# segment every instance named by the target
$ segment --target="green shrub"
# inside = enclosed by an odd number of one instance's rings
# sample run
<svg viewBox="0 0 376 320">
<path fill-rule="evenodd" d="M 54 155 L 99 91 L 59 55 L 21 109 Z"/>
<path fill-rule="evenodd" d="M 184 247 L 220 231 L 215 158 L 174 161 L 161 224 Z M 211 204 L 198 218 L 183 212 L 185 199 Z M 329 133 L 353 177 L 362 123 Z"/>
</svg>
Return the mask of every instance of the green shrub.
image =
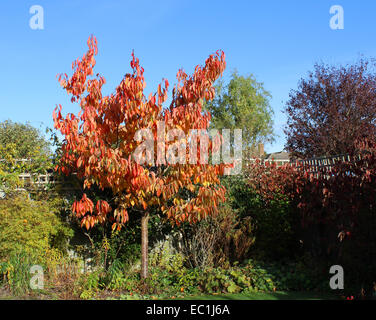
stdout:
<svg viewBox="0 0 376 320">
<path fill-rule="evenodd" d="M 18 195 L 17 197 L 5 200 L 0 200 L 0 260 L 5 260 L 14 254 L 22 252 L 38 257 L 42 260 L 44 254 L 54 243 L 58 246 L 63 247 L 68 237 L 72 235 L 71 230 L 61 222 L 57 216 L 58 210 L 58 206 L 55 202 L 45 201 L 34 201 L 23 195 Z"/>
<path fill-rule="evenodd" d="M 264 270 L 260 268 L 252 268 L 249 266 L 242 267 L 236 266 L 227 269 L 221 268 L 210 268 L 201 273 L 198 278 L 198 284 L 202 292 L 211 294 L 216 293 L 234 293 L 254 291 L 271 291 L 274 289 L 275 285 L 270 274 L 269 274 Z"/>
<path fill-rule="evenodd" d="M 202 272 L 203 271 L 198 268 L 193 268 L 195 269 L 185 269 L 185 272 L 178 277 L 177 287 L 180 288 L 180 292 L 183 292 L 189 294 L 195 294 L 199 292 L 200 288 L 198 282 L 199 277 Z"/>
<path fill-rule="evenodd" d="M 150 267 L 158 267 L 172 273 L 180 274 L 184 269 L 185 258 L 183 254 L 178 252 L 174 252 L 174 250 L 168 241 L 164 241 L 166 242 L 162 242 L 160 246 L 155 248 L 149 255 L 149 263 Z"/>
<path fill-rule="evenodd" d="M 245 263 L 246 268 L 252 269 L 253 279 L 255 274 L 262 275 L 261 278 L 265 278 L 265 275 L 272 280 L 273 285 L 277 290 L 284 291 L 312 291 L 327 292 L 329 289 L 329 282 L 328 273 L 329 269 L 313 260 L 308 256 L 303 256 L 300 260 L 281 263 L 282 262 L 264 262 L 249 260 Z"/>
<path fill-rule="evenodd" d="M 184 292 L 196 294 L 198 291 L 205 294 L 219 294 L 260 291 L 264 292 L 283 291 L 309 291 L 328 292 L 329 289 L 327 273 L 320 273 L 322 266 L 312 266 L 312 261 L 307 258 L 297 262 L 281 263 L 263 263 L 251 260 L 246 261 L 242 264 L 226 268 L 208 268 L 201 270 L 197 268 L 186 270 L 183 275 L 179 277 L 178 281 L 179 285 L 185 288 Z"/>
<path fill-rule="evenodd" d="M 85 300 L 94 298 L 96 294 L 99 290 L 103 288 L 103 286 L 101 280 L 101 275 L 102 271 L 98 270 L 97 271 L 89 272 L 80 275 L 76 282 L 74 284 L 74 289 L 73 295 L 78 296 L 82 299 L 86 299 Z"/>
<path fill-rule="evenodd" d="M 3 285 L 7 286 L 15 296 L 16 296 L 28 293 L 30 290 L 30 280 L 32 276 L 30 272 L 31 266 L 37 263 L 36 258 L 24 252 L 22 253 L 13 253 L 9 256 L 8 260 L 4 262 L 0 262 L 0 274 L 2 279 Z"/>
<path fill-rule="evenodd" d="M 244 259 L 257 256 L 260 259 L 276 260 L 294 258 L 299 251 L 299 243 L 297 234 L 300 230 L 299 225 L 299 217 L 287 198 L 281 194 L 273 192 L 273 200 L 263 196 L 255 186 L 251 186 L 248 175 L 253 172 L 244 175 L 234 176 L 229 176 L 222 179 L 227 191 L 228 203 L 237 215 L 240 222 L 249 217 L 252 224 L 252 234 L 255 239 L 254 244 L 250 250 L 243 257 Z"/>
<path fill-rule="evenodd" d="M 105 275 L 102 280 L 106 288 L 113 290 L 126 289 L 126 291 L 129 287 L 125 269 L 124 264 L 120 261 L 122 260 L 115 259 L 109 267 L 105 274 Z"/>
</svg>

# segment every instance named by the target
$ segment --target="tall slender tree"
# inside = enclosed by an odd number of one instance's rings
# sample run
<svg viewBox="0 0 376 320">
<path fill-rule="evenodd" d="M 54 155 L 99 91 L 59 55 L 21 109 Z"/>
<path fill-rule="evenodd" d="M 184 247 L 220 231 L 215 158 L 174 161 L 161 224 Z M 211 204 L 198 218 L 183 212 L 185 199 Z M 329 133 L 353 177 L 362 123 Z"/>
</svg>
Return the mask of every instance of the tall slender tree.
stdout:
<svg viewBox="0 0 376 320">
<path fill-rule="evenodd" d="M 121 229 L 129 219 L 128 212 L 130 208 L 141 215 L 142 243 L 141 277 L 146 278 L 148 274 L 148 222 L 151 208 L 155 207 L 159 209 L 174 223 L 179 224 L 185 221 L 194 223 L 208 216 L 216 214 L 219 202 L 224 201 L 225 189 L 220 185 L 219 176 L 224 173 L 225 165 L 213 165 L 203 162 L 187 161 L 191 154 L 186 146 L 196 137 L 199 144 L 203 141 L 192 129 L 208 129 L 211 114 L 202 111 L 203 101 L 213 99 L 215 92 L 212 84 L 222 73 L 225 67 L 225 54 L 219 51 L 207 59 L 203 67 L 197 66 L 193 75 L 189 76 L 181 69 L 177 74 L 177 82 L 173 90 L 172 102 L 168 108 L 161 107 L 167 98 L 168 80 L 160 84 L 156 93 L 146 98 L 143 92 L 146 84 L 143 74 L 144 70 L 132 52 L 131 65 L 133 73 L 125 75 L 113 94 L 102 96 L 102 89 L 105 79 L 98 74 L 93 78 L 93 71 L 97 49 L 97 42 L 95 36 L 88 39 L 88 51 L 84 56 L 73 63 L 73 75 L 69 78 L 66 74 L 60 75 L 59 80 L 62 86 L 71 97 L 71 101 L 79 104 L 80 110 L 77 115 L 67 114 L 64 119 L 61 114 L 61 105 L 56 107 L 53 114 L 55 128 L 63 134 L 62 155 L 60 162 L 56 169 L 67 174 L 74 172 L 84 180 L 84 188 L 89 188 L 95 184 L 101 189 L 110 188 L 115 196 L 111 204 L 101 199 L 95 203 L 84 193 L 81 199 L 73 203 L 72 210 L 81 220 L 81 225 L 88 229 L 107 220 L 113 222 L 113 229 Z M 179 157 L 186 157 L 186 162 L 176 161 L 175 151 L 179 151 Z M 151 147 L 137 153 L 148 140 Z M 166 132 L 175 132 L 174 136 L 164 136 Z M 202 155 L 196 144 L 198 159 Z M 143 157 L 147 162 L 135 161 Z M 153 148 L 158 141 L 156 154 Z M 209 140 L 209 151 L 213 142 Z"/>
<path fill-rule="evenodd" d="M 227 85 L 219 79 L 216 89 L 217 93 L 214 99 L 205 103 L 205 108 L 212 114 L 211 127 L 218 129 L 226 128 L 227 129 L 242 129 L 243 149 L 248 158 L 258 143 L 270 142 L 274 140 L 273 131 L 273 111 L 270 105 L 269 99 L 271 98 L 271 94 L 265 89 L 263 83 L 257 81 L 253 75 L 245 76 L 239 75 L 237 71 L 234 71 Z"/>
</svg>

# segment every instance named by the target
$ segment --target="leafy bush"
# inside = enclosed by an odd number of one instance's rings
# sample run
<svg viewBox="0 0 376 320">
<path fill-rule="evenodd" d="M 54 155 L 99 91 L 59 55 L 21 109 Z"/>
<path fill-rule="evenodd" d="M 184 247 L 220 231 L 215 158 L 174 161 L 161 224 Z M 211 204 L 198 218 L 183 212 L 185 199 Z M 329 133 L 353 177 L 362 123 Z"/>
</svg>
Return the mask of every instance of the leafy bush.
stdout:
<svg viewBox="0 0 376 320">
<path fill-rule="evenodd" d="M 202 272 L 202 270 L 198 268 L 194 268 L 192 269 L 185 269 L 183 273 L 178 277 L 177 286 L 180 290 L 182 292 L 190 294 L 194 294 L 199 292 L 200 288 L 197 279 L 199 279 L 200 275 Z"/>
<path fill-rule="evenodd" d="M 281 232 L 293 241 L 282 241 L 286 246 L 289 242 L 293 252 L 306 253 L 312 256 L 316 263 L 328 266 L 333 265 L 341 265 L 349 276 L 346 282 L 348 288 L 353 288 L 353 294 L 362 290 L 372 294 L 375 281 L 376 247 L 376 239 L 374 231 L 376 224 L 375 212 L 376 204 L 374 195 L 376 191 L 376 146 L 374 142 L 364 141 L 357 144 L 357 154 L 350 154 L 347 161 L 338 161 L 330 168 L 321 168 L 314 174 L 310 173 L 310 166 L 300 167 L 286 165 L 278 168 L 274 165 L 261 165 L 257 163 L 252 166 L 248 173 L 248 183 L 267 206 L 273 207 L 274 202 L 287 201 L 293 215 L 287 214 L 287 221 L 291 221 L 291 229 L 285 229 L 288 225 L 278 222 L 277 216 L 272 220 L 284 226 Z M 278 232 L 272 238 L 278 240 Z M 299 241 L 302 249 L 298 250 Z M 256 238 L 256 247 L 259 239 Z M 270 244 L 266 247 L 272 248 Z"/>
<path fill-rule="evenodd" d="M 72 235 L 71 231 L 57 216 L 58 209 L 56 203 L 44 201 L 34 201 L 23 195 L 19 195 L 15 198 L 4 200 L 0 200 L 0 259 L 4 260 L 16 253 L 23 252 L 37 257 L 41 260 L 44 254 L 52 245 L 56 244 L 61 247 L 66 246 L 66 241 L 68 237 Z"/>
<path fill-rule="evenodd" d="M 185 256 L 187 264 L 191 269 L 196 267 L 203 268 L 217 266 L 221 266 L 244 260 L 252 246 L 254 241 L 253 225 L 248 217 L 240 218 L 238 214 L 228 206 L 220 206 L 218 216 L 210 217 L 193 225 L 185 224 L 177 235 L 181 235 L 181 239 L 179 239 L 175 245 Z"/>
<path fill-rule="evenodd" d="M 3 285 L 5 285 L 11 290 L 12 294 L 16 296 L 28 293 L 30 289 L 29 283 L 32 276 L 30 272 L 31 266 L 37 263 L 36 258 L 24 252 L 22 253 L 13 253 L 9 256 L 8 260 L 4 262 L 0 262 L 0 275 L 2 275 L 2 279 Z"/>
<path fill-rule="evenodd" d="M 112 230 L 112 223 L 105 223 L 102 225 L 97 225 L 85 232 L 80 228 L 79 224 L 75 224 L 75 234 L 83 237 L 90 241 L 90 245 L 84 247 L 80 246 L 76 246 L 75 251 L 80 251 L 79 254 L 84 258 L 92 258 L 92 266 L 95 268 L 103 268 L 107 270 L 114 264 L 122 264 L 124 268 L 131 269 L 139 265 L 141 254 L 141 239 L 140 216 L 135 214 L 134 218 L 127 222 L 125 226 L 122 230 Z M 152 210 L 149 222 L 149 243 L 151 247 L 159 241 L 163 240 L 168 236 L 172 229 L 171 224 L 161 217 Z"/>
<path fill-rule="evenodd" d="M 185 258 L 182 253 L 176 252 L 175 251 L 168 241 L 163 241 L 159 246 L 155 247 L 153 251 L 149 255 L 149 263 L 150 267 L 158 267 L 172 273 L 179 274 L 184 268 Z"/>
<path fill-rule="evenodd" d="M 132 273 L 126 270 L 124 263 L 117 259 L 118 260 L 114 260 L 108 269 L 104 274 L 101 280 L 106 288 L 112 290 L 124 290 L 131 291 L 136 285 L 136 281 L 139 282 L 139 277 Z"/>
<path fill-rule="evenodd" d="M 243 266 L 235 266 L 228 268 L 213 268 L 205 269 L 199 276 L 197 280 L 200 288 L 203 293 L 233 293 L 255 291 L 273 291 L 275 285 L 270 275 L 264 269 L 253 267 L 249 265 Z"/>
<path fill-rule="evenodd" d="M 76 289 L 76 291 L 80 292 L 79 296 L 83 299 L 90 299 L 94 297 L 96 292 L 101 288 L 101 281 L 100 283 L 101 276 L 101 272 L 99 271 L 93 271 L 95 272 L 90 272 L 81 276 L 78 281 Z"/>
<path fill-rule="evenodd" d="M 249 260 L 245 263 L 246 269 L 251 270 L 250 277 L 256 280 L 257 283 L 263 283 L 266 275 L 267 276 L 268 282 L 274 286 L 273 290 L 286 291 L 317 291 L 324 292 L 330 290 L 329 286 L 328 273 L 329 268 L 326 268 L 323 264 L 319 264 L 307 255 L 296 261 L 274 262 L 265 262 Z"/>
<path fill-rule="evenodd" d="M 242 255 L 243 260 L 251 257 L 251 256 L 260 258 L 275 260 L 290 258 L 296 255 L 299 243 L 297 236 L 299 228 L 299 216 L 290 203 L 289 198 L 282 193 L 282 189 L 278 188 L 278 184 L 274 183 L 274 189 L 272 189 L 273 185 L 269 183 L 269 177 L 273 175 L 275 170 L 275 166 L 265 166 L 257 163 L 247 168 L 244 175 L 234 176 L 229 176 L 223 179 L 223 183 L 226 187 L 228 198 L 228 203 L 238 216 L 237 220 L 242 221 L 249 220 L 253 227 L 252 234 L 254 238 L 254 243 L 250 250 Z M 241 262 L 242 258 L 237 260 Z"/>
</svg>

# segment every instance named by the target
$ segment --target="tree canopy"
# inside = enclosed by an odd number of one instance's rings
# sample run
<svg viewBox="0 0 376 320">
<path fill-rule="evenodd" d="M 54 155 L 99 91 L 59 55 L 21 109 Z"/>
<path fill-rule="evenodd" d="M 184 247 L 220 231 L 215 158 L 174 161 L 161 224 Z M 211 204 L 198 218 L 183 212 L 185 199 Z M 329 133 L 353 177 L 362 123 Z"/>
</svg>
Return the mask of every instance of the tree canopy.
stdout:
<svg viewBox="0 0 376 320">
<path fill-rule="evenodd" d="M 27 123 L 26 124 L 14 122 L 10 120 L 5 121 L 0 123 L 0 146 L 3 148 L 12 145 L 14 146 L 13 157 L 20 159 L 34 159 L 40 156 L 50 154 L 50 147 L 49 143 L 39 130 Z M 4 156 L 3 154 L 0 156 Z"/>
<path fill-rule="evenodd" d="M 246 150 L 251 150 L 259 143 L 261 143 L 273 141 L 273 111 L 270 105 L 269 101 L 271 94 L 264 89 L 263 83 L 257 81 L 253 75 L 245 76 L 239 75 L 237 71 L 234 71 L 227 86 L 221 79 L 215 87 L 216 91 L 216 95 L 214 99 L 205 103 L 205 108 L 212 114 L 211 127 L 218 129 L 242 129 L 243 148 Z"/>
<path fill-rule="evenodd" d="M 287 137 L 286 149 L 296 157 L 313 157 L 343 154 L 355 151 L 357 141 L 366 138 L 375 139 L 376 127 L 376 76 L 373 63 L 365 59 L 361 59 L 355 64 L 343 66 L 330 66 L 326 64 L 316 64 L 313 71 L 309 73 L 307 78 L 300 80 L 297 90 L 292 90 L 285 108 L 288 118 L 285 130 Z"/>
<path fill-rule="evenodd" d="M 218 175 L 223 174 L 225 166 L 186 161 L 182 163 L 169 160 L 176 159 L 175 154 L 191 159 L 191 154 L 186 147 L 189 141 L 195 140 L 201 144 L 201 136 L 195 136 L 193 129 L 205 129 L 209 128 L 210 114 L 202 111 L 203 99 L 209 100 L 214 97 L 213 84 L 222 73 L 225 67 L 225 54 L 219 51 L 208 58 L 203 67 L 197 66 L 193 75 L 189 77 L 182 69 L 177 72 L 177 83 L 174 87 L 172 101 L 168 108 L 161 107 L 167 98 L 168 80 L 159 85 L 156 93 L 146 98 L 143 92 L 146 84 L 139 61 L 133 54 L 131 62 L 132 74 L 126 74 L 114 93 L 104 97 L 101 92 L 105 79 L 98 74 L 94 77 L 95 56 L 97 52 L 97 42 L 95 36 L 88 39 L 88 50 L 82 59 L 77 59 L 73 64 L 73 74 L 70 78 L 65 74 L 58 77 L 62 86 L 71 97 L 71 102 L 78 102 L 80 109 L 78 115 L 68 114 L 63 118 L 60 105 L 55 109 L 53 115 L 55 128 L 63 134 L 62 156 L 56 169 L 64 173 L 74 172 L 84 180 L 84 188 L 90 189 L 93 184 L 101 189 L 110 188 L 114 196 L 112 203 L 97 199 L 96 204 L 83 193 L 82 198 L 73 203 L 72 210 L 81 220 L 82 225 L 89 229 L 99 222 L 112 221 L 114 230 L 120 230 L 129 219 L 128 211 L 139 212 L 142 217 L 142 276 L 147 278 L 147 224 L 151 207 L 157 207 L 173 222 L 179 224 L 186 221 L 192 223 L 217 213 L 218 203 L 224 201 L 225 190 L 220 184 Z M 137 161 L 139 146 L 151 141 L 150 146 L 138 155 L 142 158 L 146 154 L 145 162 Z M 197 151 L 197 142 L 196 151 L 201 161 L 201 149 Z M 154 142 L 157 142 L 157 153 L 154 152 Z M 207 147 L 211 149 L 212 144 L 209 140 Z"/>
<path fill-rule="evenodd" d="M 39 130 L 28 124 L 17 123 L 7 120 L 0 123 L 0 182 L 2 190 L 9 190 L 22 185 L 22 182 L 18 179 L 18 175 L 25 172 L 34 173 L 45 173 L 46 169 L 51 166 L 51 157 L 50 144 Z M 18 161 L 20 160 L 28 160 L 26 161 Z"/>
</svg>

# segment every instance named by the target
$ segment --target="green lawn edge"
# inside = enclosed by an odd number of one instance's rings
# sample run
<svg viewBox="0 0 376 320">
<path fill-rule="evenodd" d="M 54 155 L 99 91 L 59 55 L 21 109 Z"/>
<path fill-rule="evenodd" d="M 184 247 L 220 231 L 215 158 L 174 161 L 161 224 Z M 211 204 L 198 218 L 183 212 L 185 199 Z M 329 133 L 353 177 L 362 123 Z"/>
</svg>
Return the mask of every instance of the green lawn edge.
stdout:
<svg viewBox="0 0 376 320">
<path fill-rule="evenodd" d="M 203 295 L 187 296 L 182 300 L 339 300 L 338 296 L 331 294 L 327 294 L 307 292 L 290 292 L 278 291 L 269 293 L 267 292 L 253 292 L 247 293 L 229 294 L 207 295 Z"/>
</svg>

